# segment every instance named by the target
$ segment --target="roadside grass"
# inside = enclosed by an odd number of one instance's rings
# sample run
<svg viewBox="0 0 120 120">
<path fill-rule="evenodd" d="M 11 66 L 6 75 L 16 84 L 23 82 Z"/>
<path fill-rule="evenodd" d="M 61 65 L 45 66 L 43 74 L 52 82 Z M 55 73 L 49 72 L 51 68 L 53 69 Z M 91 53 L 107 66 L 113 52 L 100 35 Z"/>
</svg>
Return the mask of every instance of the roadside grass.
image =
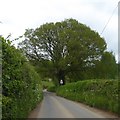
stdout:
<svg viewBox="0 0 120 120">
<path fill-rule="evenodd" d="M 88 80 L 80 81 L 72 83 L 69 83 L 63 86 L 61 86 L 56 90 L 57 95 L 64 97 L 68 99 L 70 99 L 74 101 L 78 101 L 79 102 L 84 103 L 91 106 L 92 107 L 96 107 L 105 110 L 110 111 L 119 115 L 119 99 L 118 95 L 120 91 L 119 92 L 118 85 L 119 80 L 99 80 L 95 79 L 97 80 Z"/>
</svg>

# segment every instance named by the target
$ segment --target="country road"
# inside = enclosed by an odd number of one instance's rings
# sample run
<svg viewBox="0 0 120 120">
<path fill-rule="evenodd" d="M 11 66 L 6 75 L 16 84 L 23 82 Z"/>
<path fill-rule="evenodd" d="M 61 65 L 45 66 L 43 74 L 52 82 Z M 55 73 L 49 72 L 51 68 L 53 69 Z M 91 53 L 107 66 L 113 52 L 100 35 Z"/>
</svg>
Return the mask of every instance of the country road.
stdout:
<svg viewBox="0 0 120 120">
<path fill-rule="evenodd" d="M 33 110 L 31 114 L 30 113 L 29 118 L 117 118 L 116 116 L 109 114 L 107 114 L 98 110 L 92 109 L 94 108 L 87 107 L 84 105 L 80 104 L 76 102 L 71 101 L 61 97 L 56 96 L 54 93 L 51 93 L 46 91 L 45 93 L 44 91 L 44 98 L 41 104 L 38 105 L 35 110 Z"/>
</svg>

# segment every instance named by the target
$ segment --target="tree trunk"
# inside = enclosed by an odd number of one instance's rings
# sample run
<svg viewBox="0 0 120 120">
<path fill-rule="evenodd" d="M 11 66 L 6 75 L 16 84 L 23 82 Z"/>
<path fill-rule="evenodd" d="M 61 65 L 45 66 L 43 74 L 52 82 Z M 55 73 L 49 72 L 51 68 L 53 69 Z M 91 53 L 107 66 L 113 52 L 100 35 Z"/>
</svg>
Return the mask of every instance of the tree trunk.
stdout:
<svg viewBox="0 0 120 120">
<path fill-rule="evenodd" d="M 59 70 L 58 75 L 59 86 L 60 85 L 65 85 L 65 72 L 63 70 Z"/>
</svg>

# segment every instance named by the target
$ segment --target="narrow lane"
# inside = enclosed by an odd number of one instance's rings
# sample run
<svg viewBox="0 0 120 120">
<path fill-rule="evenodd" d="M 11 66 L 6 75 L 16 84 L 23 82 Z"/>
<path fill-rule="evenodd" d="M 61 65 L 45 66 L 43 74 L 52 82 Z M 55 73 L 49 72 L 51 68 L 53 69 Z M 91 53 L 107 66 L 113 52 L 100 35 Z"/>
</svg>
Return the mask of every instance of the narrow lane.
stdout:
<svg viewBox="0 0 120 120">
<path fill-rule="evenodd" d="M 56 96 L 54 93 L 46 92 L 44 92 L 44 98 L 40 106 L 37 107 L 33 114 L 28 117 L 31 118 L 105 118 L 105 116 L 98 113 L 94 111 L 92 111 L 81 105 L 77 103 L 66 99 L 61 97 Z"/>
</svg>

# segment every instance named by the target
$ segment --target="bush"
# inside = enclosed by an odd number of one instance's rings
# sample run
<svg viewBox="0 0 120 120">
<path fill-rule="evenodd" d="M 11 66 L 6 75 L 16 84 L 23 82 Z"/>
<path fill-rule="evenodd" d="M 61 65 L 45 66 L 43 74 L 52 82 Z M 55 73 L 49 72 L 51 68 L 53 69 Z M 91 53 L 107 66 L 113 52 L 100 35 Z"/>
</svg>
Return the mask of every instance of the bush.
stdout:
<svg viewBox="0 0 120 120">
<path fill-rule="evenodd" d="M 2 94 L 2 115 L 3 119 L 13 119 L 22 118 L 26 118 L 31 110 L 42 100 L 42 89 L 41 80 L 39 76 L 34 69 L 34 67 L 30 65 L 26 58 L 22 55 L 20 51 L 13 46 L 11 45 L 10 41 L 3 39 L 5 38 L 0 37 L 0 39 L 2 42 L 2 65 L 2 89 L 3 87 Z"/>
<path fill-rule="evenodd" d="M 42 83 L 43 89 L 47 89 L 55 85 L 53 83 L 52 81 L 42 81 Z"/>
<path fill-rule="evenodd" d="M 57 95 L 59 95 L 69 99 L 81 102 L 89 105 L 93 107 L 102 108 L 100 109 L 108 110 L 115 113 L 119 114 L 118 107 L 119 107 L 118 96 L 118 80 L 84 80 L 86 81 L 81 81 L 73 83 L 70 83 L 60 87 L 57 90 Z"/>
<path fill-rule="evenodd" d="M 56 92 L 56 88 L 57 90 L 56 86 L 51 86 L 50 88 L 49 86 L 47 90 L 50 92 Z"/>
</svg>

